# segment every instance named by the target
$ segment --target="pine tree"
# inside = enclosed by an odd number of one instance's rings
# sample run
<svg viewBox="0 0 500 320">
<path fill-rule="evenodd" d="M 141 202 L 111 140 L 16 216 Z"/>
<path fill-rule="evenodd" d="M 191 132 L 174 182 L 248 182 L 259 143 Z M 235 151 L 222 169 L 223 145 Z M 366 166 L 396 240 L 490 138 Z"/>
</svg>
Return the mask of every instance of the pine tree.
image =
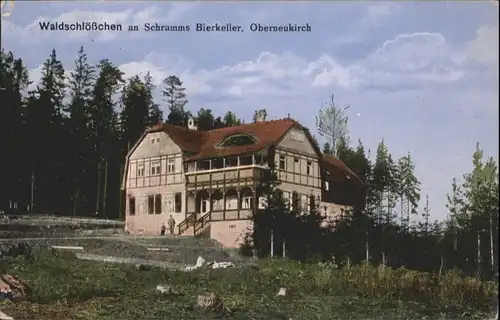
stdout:
<svg viewBox="0 0 500 320">
<path fill-rule="evenodd" d="M 123 83 L 123 72 L 111 62 L 106 59 L 100 61 L 98 66 L 99 72 L 93 91 L 92 107 L 90 109 L 90 127 L 92 140 L 92 144 L 94 148 L 93 153 L 88 156 L 93 156 L 96 188 L 95 197 L 96 204 L 95 209 L 96 214 L 101 214 L 106 217 L 106 209 L 108 202 L 108 180 L 111 172 L 117 172 L 111 176 L 119 181 L 120 166 L 120 162 L 124 160 L 120 157 L 118 139 L 119 135 L 118 118 L 116 108 L 116 104 L 113 97 Z"/>
<path fill-rule="evenodd" d="M 223 123 L 224 127 L 228 127 L 237 126 L 242 124 L 241 120 L 239 120 L 233 112 L 229 111 L 228 111 L 223 118 Z"/>
<path fill-rule="evenodd" d="M 123 153 L 126 154 L 129 150 L 141 136 L 149 125 L 151 125 L 150 116 L 151 103 L 148 94 L 145 83 L 137 75 L 128 80 L 128 82 L 123 88 L 120 100 L 121 104 L 120 123 L 121 134 L 123 145 Z"/>
<path fill-rule="evenodd" d="M 197 120 L 198 126 L 198 130 L 203 131 L 210 130 L 214 129 L 214 117 L 211 109 L 206 109 L 202 108 L 198 111 Z"/>
<path fill-rule="evenodd" d="M 29 151 L 25 146 L 26 139 L 22 116 L 22 110 L 25 102 L 22 93 L 27 87 L 29 83 L 28 72 L 21 59 L 16 59 L 11 52 L 5 53 L 2 48 L 0 52 L 0 99 L 1 103 L 0 112 L 0 146 L 1 150 L 10 150 L 8 157 L 3 157 L 3 164 L 0 169 L 0 210 L 8 208 L 13 202 L 20 203 L 24 203 L 24 206 L 29 205 L 29 195 L 21 190 L 29 190 L 26 184 L 29 183 L 29 175 L 25 173 L 30 171 L 31 164 L 25 162 L 29 155 Z M 16 167 L 19 170 L 11 170 Z"/>
<path fill-rule="evenodd" d="M 476 146 L 476 150 L 473 155 L 473 171 L 464 176 L 465 181 L 463 185 L 464 194 L 466 199 L 464 209 L 465 213 L 469 218 L 470 231 L 476 235 L 477 244 L 476 247 L 476 271 L 478 275 L 482 275 L 482 270 L 486 265 L 486 258 L 490 259 L 489 265 L 494 265 L 494 254 L 487 255 L 483 253 L 488 251 L 484 249 L 489 241 L 490 251 L 494 251 L 494 241 L 490 240 L 494 232 L 495 220 L 498 221 L 498 201 L 493 200 L 498 197 L 498 192 L 495 196 L 495 184 L 497 180 L 497 167 L 494 160 L 490 159 L 485 163 L 483 160 L 484 154 L 478 143 Z"/>
<path fill-rule="evenodd" d="M 145 97 L 149 106 L 149 110 L 148 125 L 151 126 L 163 122 L 163 112 L 160 108 L 159 104 L 155 103 L 153 96 L 154 90 L 155 92 L 156 87 L 153 83 L 153 80 L 149 72 L 147 72 L 144 78 L 144 83 Z"/>
<path fill-rule="evenodd" d="M 386 146 L 383 140 L 378 144 L 375 163 L 373 169 L 373 175 L 372 186 L 375 192 L 375 197 L 377 216 L 377 220 L 380 224 L 385 213 L 384 211 L 387 201 L 386 194 L 388 190 L 390 175 L 388 162 L 389 158 L 389 154 Z"/>
<path fill-rule="evenodd" d="M 76 60 L 74 70 L 70 72 L 69 83 L 69 96 L 71 100 L 65 111 L 69 116 L 67 123 L 69 141 L 68 145 L 71 149 L 70 155 L 74 156 L 69 159 L 72 165 L 68 167 L 73 181 L 74 181 L 72 202 L 73 200 L 72 211 L 73 215 L 88 211 L 88 206 L 86 207 L 81 205 L 81 201 L 88 200 L 82 198 L 86 188 L 85 182 L 89 166 L 86 156 L 91 150 L 89 143 L 90 138 L 88 128 L 90 103 L 92 98 L 92 93 L 93 83 L 95 79 L 95 68 L 88 63 L 88 59 L 83 47 L 81 47 Z"/>
<path fill-rule="evenodd" d="M 414 173 L 415 168 L 412 161 L 410 153 L 405 156 L 400 158 L 398 161 L 397 187 L 398 192 L 397 192 L 400 204 L 400 209 L 401 225 L 406 228 L 410 225 L 410 214 L 417 214 L 418 203 L 420 200 L 420 183 Z"/>
<path fill-rule="evenodd" d="M 30 147 L 33 152 L 31 156 L 33 184 L 32 191 L 33 209 L 43 212 L 63 212 L 71 205 L 71 201 L 66 200 L 73 195 L 65 185 L 67 160 L 68 154 L 62 146 L 66 146 L 65 140 L 67 136 L 63 126 L 64 121 L 63 108 L 63 102 L 66 87 L 64 67 L 57 57 L 56 51 L 52 50 L 50 57 L 43 63 L 40 83 L 30 99 L 25 111 L 28 135 L 39 138 L 31 140 Z M 60 199 L 64 199 L 68 202 L 63 203 Z"/>
<path fill-rule="evenodd" d="M 190 115 L 186 112 L 184 108 L 188 101 L 186 97 L 185 89 L 182 85 L 184 84 L 176 75 L 171 75 L 164 79 L 163 83 L 165 87 L 162 92 L 163 97 L 167 104 L 169 110 L 169 114 L 167 118 L 167 122 L 174 125 L 183 126 L 186 124 L 187 119 Z"/>
<path fill-rule="evenodd" d="M 426 203 L 422 213 L 423 223 L 421 223 L 420 229 L 423 231 L 426 236 L 428 235 L 430 228 L 430 220 L 429 222 L 430 215 L 430 211 L 428 195 L 426 195 Z"/>
</svg>

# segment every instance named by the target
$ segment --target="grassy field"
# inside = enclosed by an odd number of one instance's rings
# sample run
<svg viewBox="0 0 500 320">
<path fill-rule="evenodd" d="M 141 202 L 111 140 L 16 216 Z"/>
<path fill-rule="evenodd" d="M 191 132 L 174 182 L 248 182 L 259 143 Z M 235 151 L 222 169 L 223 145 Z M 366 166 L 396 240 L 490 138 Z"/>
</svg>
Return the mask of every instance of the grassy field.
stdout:
<svg viewBox="0 0 500 320">
<path fill-rule="evenodd" d="M 498 288 L 494 284 L 459 277 L 457 273 L 449 273 L 439 278 L 426 274 L 403 270 L 393 270 L 362 266 L 358 266 L 340 270 L 328 265 L 306 265 L 288 261 L 262 261 L 255 267 L 245 267 L 187 272 L 152 268 L 139 271 L 133 266 L 115 265 L 77 260 L 72 254 L 43 251 L 34 256 L 9 258 L 4 262 L 9 273 L 18 277 L 28 283 L 33 290 L 27 301 L 17 302 L 0 301 L 0 309 L 17 320 L 37 319 L 80 320 L 100 319 L 104 320 L 129 319 L 298 319 L 487 319 Z M 224 310 L 216 313 L 206 313 L 196 307 L 197 295 L 214 291 L 223 300 Z M 177 291 L 179 295 L 163 295 L 155 291 L 157 284 L 167 284 Z M 275 296 L 281 286 L 290 289 L 290 296 L 282 297 Z"/>
</svg>

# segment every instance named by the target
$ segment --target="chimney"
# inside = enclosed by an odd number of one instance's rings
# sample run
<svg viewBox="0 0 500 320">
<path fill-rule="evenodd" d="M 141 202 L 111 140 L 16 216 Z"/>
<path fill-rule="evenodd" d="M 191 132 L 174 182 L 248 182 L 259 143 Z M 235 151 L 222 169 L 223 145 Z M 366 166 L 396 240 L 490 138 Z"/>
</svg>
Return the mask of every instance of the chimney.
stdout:
<svg viewBox="0 0 500 320">
<path fill-rule="evenodd" d="M 194 117 L 190 117 L 188 120 L 188 129 L 190 130 L 194 130 L 196 131 L 198 129 L 193 118 Z"/>
<path fill-rule="evenodd" d="M 256 122 L 262 122 L 266 121 L 267 113 L 265 109 L 261 109 L 256 112 L 255 119 Z"/>
</svg>

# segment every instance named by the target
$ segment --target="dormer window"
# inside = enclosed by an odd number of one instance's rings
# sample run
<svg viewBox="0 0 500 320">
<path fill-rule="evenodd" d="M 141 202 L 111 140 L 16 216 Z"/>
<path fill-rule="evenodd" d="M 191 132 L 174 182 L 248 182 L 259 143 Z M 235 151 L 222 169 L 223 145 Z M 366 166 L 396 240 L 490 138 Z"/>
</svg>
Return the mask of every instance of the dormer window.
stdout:
<svg viewBox="0 0 500 320">
<path fill-rule="evenodd" d="M 219 147 L 234 147 L 238 146 L 251 145 L 256 143 L 258 141 L 254 137 L 248 134 L 235 134 L 225 138 L 219 143 Z"/>
</svg>

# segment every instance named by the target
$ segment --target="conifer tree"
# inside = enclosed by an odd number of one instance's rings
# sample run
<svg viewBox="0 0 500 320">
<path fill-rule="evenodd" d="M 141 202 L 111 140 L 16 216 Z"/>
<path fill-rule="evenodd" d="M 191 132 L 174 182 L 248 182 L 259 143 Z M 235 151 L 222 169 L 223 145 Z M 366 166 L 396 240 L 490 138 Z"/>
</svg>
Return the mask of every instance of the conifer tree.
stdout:
<svg viewBox="0 0 500 320">
<path fill-rule="evenodd" d="M 169 114 L 167 118 L 167 122 L 174 125 L 183 126 L 187 125 L 187 120 L 190 115 L 184 108 L 188 101 L 183 83 L 177 76 L 171 75 L 164 79 L 163 83 L 164 87 L 162 91 L 162 94 L 169 110 Z"/>
</svg>

